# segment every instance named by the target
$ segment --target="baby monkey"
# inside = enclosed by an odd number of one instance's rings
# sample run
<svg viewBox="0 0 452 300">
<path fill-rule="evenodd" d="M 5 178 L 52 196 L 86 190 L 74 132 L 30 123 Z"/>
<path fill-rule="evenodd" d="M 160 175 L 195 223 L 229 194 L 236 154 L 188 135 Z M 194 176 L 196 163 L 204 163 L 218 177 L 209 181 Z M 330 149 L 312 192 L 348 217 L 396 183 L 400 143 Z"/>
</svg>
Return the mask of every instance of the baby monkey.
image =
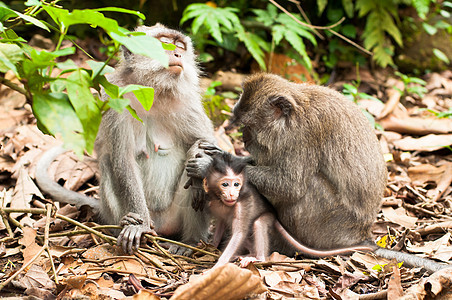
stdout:
<svg viewBox="0 0 452 300">
<path fill-rule="evenodd" d="M 251 256 L 242 261 L 243 266 L 254 260 L 264 261 L 272 249 L 272 242 L 283 240 L 295 249 L 308 256 L 321 257 L 345 254 L 355 251 L 373 251 L 372 247 L 363 245 L 323 251 L 310 248 L 303 245 L 297 241 L 288 233 L 277 219 L 274 209 L 268 201 L 261 195 L 251 183 L 247 181 L 245 168 L 248 163 L 246 158 L 237 157 L 225 152 L 216 152 L 212 154 L 213 161 L 203 181 L 203 186 L 208 198 L 208 206 L 211 214 L 217 218 L 216 230 L 213 239 L 214 246 L 218 248 L 226 228 L 230 231 L 231 237 L 223 253 L 214 267 L 218 267 L 227 263 L 243 249 L 249 250 Z"/>
</svg>

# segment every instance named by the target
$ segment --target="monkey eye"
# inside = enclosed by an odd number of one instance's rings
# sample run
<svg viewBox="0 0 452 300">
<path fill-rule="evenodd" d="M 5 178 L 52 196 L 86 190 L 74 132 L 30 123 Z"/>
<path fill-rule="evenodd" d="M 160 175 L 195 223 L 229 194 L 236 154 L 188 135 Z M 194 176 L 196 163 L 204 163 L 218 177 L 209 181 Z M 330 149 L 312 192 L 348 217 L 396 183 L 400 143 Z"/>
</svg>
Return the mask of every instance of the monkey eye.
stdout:
<svg viewBox="0 0 452 300">
<path fill-rule="evenodd" d="M 158 39 L 162 42 L 168 44 L 172 44 L 173 42 L 174 41 L 170 38 L 165 36 L 162 36 Z"/>
<path fill-rule="evenodd" d="M 234 187 L 239 187 L 240 185 L 240 183 L 236 182 L 235 184 L 234 182 Z"/>
<path fill-rule="evenodd" d="M 226 183 L 222 183 L 223 188 L 224 187 L 228 187 L 229 185 L 229 184 L 225 182 Z"/>
<path fill-rule="evenodd" d="M 180 48 L 185 50 L 186 47 L 184 43 L 179 41 L 178 40 L 175 44 L 176 47 Z"/>
</svg>

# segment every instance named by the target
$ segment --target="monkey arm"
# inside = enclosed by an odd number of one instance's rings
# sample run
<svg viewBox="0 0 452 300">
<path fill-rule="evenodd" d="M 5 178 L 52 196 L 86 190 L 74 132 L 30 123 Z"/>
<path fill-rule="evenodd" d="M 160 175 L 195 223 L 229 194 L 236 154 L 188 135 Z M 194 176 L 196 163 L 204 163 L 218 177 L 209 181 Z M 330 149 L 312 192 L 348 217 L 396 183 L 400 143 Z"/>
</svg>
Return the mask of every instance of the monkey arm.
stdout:
<svg viewBox="0 0 452 300">
<path fill-rule="evenodd" d="M 231 238 L 222 254 L 217 262 L 213 268 L 216 268 L 225 264 L 229 262 L 231 259 L 237 252 L 243 244 L 244 240 L 248 235 L 251 223 L 250 218 L 247 214 L 246 208 L 239 201 L 234 208 L 234 214 L 231 229 L 232 234 Z"/>
<path fill-rule="evenodd" d="M 103 195 L 102 199 L 112 212 L 115 221 L 121 220 L 120 224 L 124 226 L 118 238 L 118 243 L 127 253 L 132 253 L 134 247 L 138 248 L 143 233 L 153 233 L 151 217 L 146 202 L 139 167 L 135 158 L 134 146 L 135 144 L 132 126 L 119 122 L 108 129 L 112 141 L 107 149 L 102 149 L 100 159 L 100 164 L 104 186 L 108 185 L 112 187 L 113 197 L 107 194 Z M 121 139 L 115 139 L 114 136 L 121 136 Z"/>
</svg>

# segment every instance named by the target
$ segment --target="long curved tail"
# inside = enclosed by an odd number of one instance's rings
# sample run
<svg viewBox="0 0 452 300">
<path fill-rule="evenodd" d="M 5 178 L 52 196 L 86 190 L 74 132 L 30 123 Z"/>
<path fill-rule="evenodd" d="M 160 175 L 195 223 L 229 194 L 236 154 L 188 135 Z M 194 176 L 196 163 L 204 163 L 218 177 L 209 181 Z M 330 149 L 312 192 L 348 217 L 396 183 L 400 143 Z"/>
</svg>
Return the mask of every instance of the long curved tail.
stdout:
<svg viewBox="0 0 452 300">
<path fill-rule="evenodd" d="M 428 271 L 432 273 L 445 268 L 452 267 L 452 265 L 448 264 L 442 264 L 434 261 L 430 259 L 419 257 L 412 254 L 395 251 L 383 248 L 378 248 L 373 252 L 379 256 L 388 259 L 395 259 L 400 262 L 405 262 L 403 263 L 411 267 L 421 267 Z"/>
<path fill-rule="evenodd" d="M 280 233 L 294 248 L 298 250 L 302 253 L 307 255 L 319 257 L 323 257 L 347 254 L 356 251 L 374 251 L 375 248 L 370 246 L 362 245 L 353 246 L 341 248 L 328 250 L 318 250 L 310 248 L 302 244 L 293 238 L 284 228 L 279 221 L 275 221 L 275 227 Z"/>
<path fill-rule="evenodd" d="M 41 158 L 38 162 L 36 166 L 36 170 L 35 175 L 37 183 L 40 189 L 45 193 L 51 196 L 53 200 L 61 202 L 75 205 L 79 208 L 84 205 L 87 205 L 91 207 L 96 214 L 100 211 L 100 201 L 73 191 L 67 189 L 63 187 L 49 177 L 48 173 L 48 169 L 50 165 L 54 160 L 57 156 L 67 151 L 61 146 L 52 148 L 45 152 Z"/>
</svg>

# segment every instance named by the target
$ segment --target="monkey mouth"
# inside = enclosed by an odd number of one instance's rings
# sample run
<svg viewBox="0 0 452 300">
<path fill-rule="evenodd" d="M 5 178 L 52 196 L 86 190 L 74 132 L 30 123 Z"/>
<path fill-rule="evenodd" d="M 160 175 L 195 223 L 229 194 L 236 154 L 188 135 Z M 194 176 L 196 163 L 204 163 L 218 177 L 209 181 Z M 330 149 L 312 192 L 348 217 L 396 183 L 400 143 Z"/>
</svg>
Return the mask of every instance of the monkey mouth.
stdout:
<svg viewBox="0 0 452 300">
<path fill-rule="evenodd" d="M 236 205 L 234 204 L 238 201 L 234 200 L 223 200 L 224 204 L 227 206 L 231 206 Z"/>
<path fill-rule="evenodd" d="M 183 68 L 181 64 L 170 64 L 168 68 L 169 72 L 174 73 L 172 74 L 178 75 L 182 72 Z"/>
</svg>

